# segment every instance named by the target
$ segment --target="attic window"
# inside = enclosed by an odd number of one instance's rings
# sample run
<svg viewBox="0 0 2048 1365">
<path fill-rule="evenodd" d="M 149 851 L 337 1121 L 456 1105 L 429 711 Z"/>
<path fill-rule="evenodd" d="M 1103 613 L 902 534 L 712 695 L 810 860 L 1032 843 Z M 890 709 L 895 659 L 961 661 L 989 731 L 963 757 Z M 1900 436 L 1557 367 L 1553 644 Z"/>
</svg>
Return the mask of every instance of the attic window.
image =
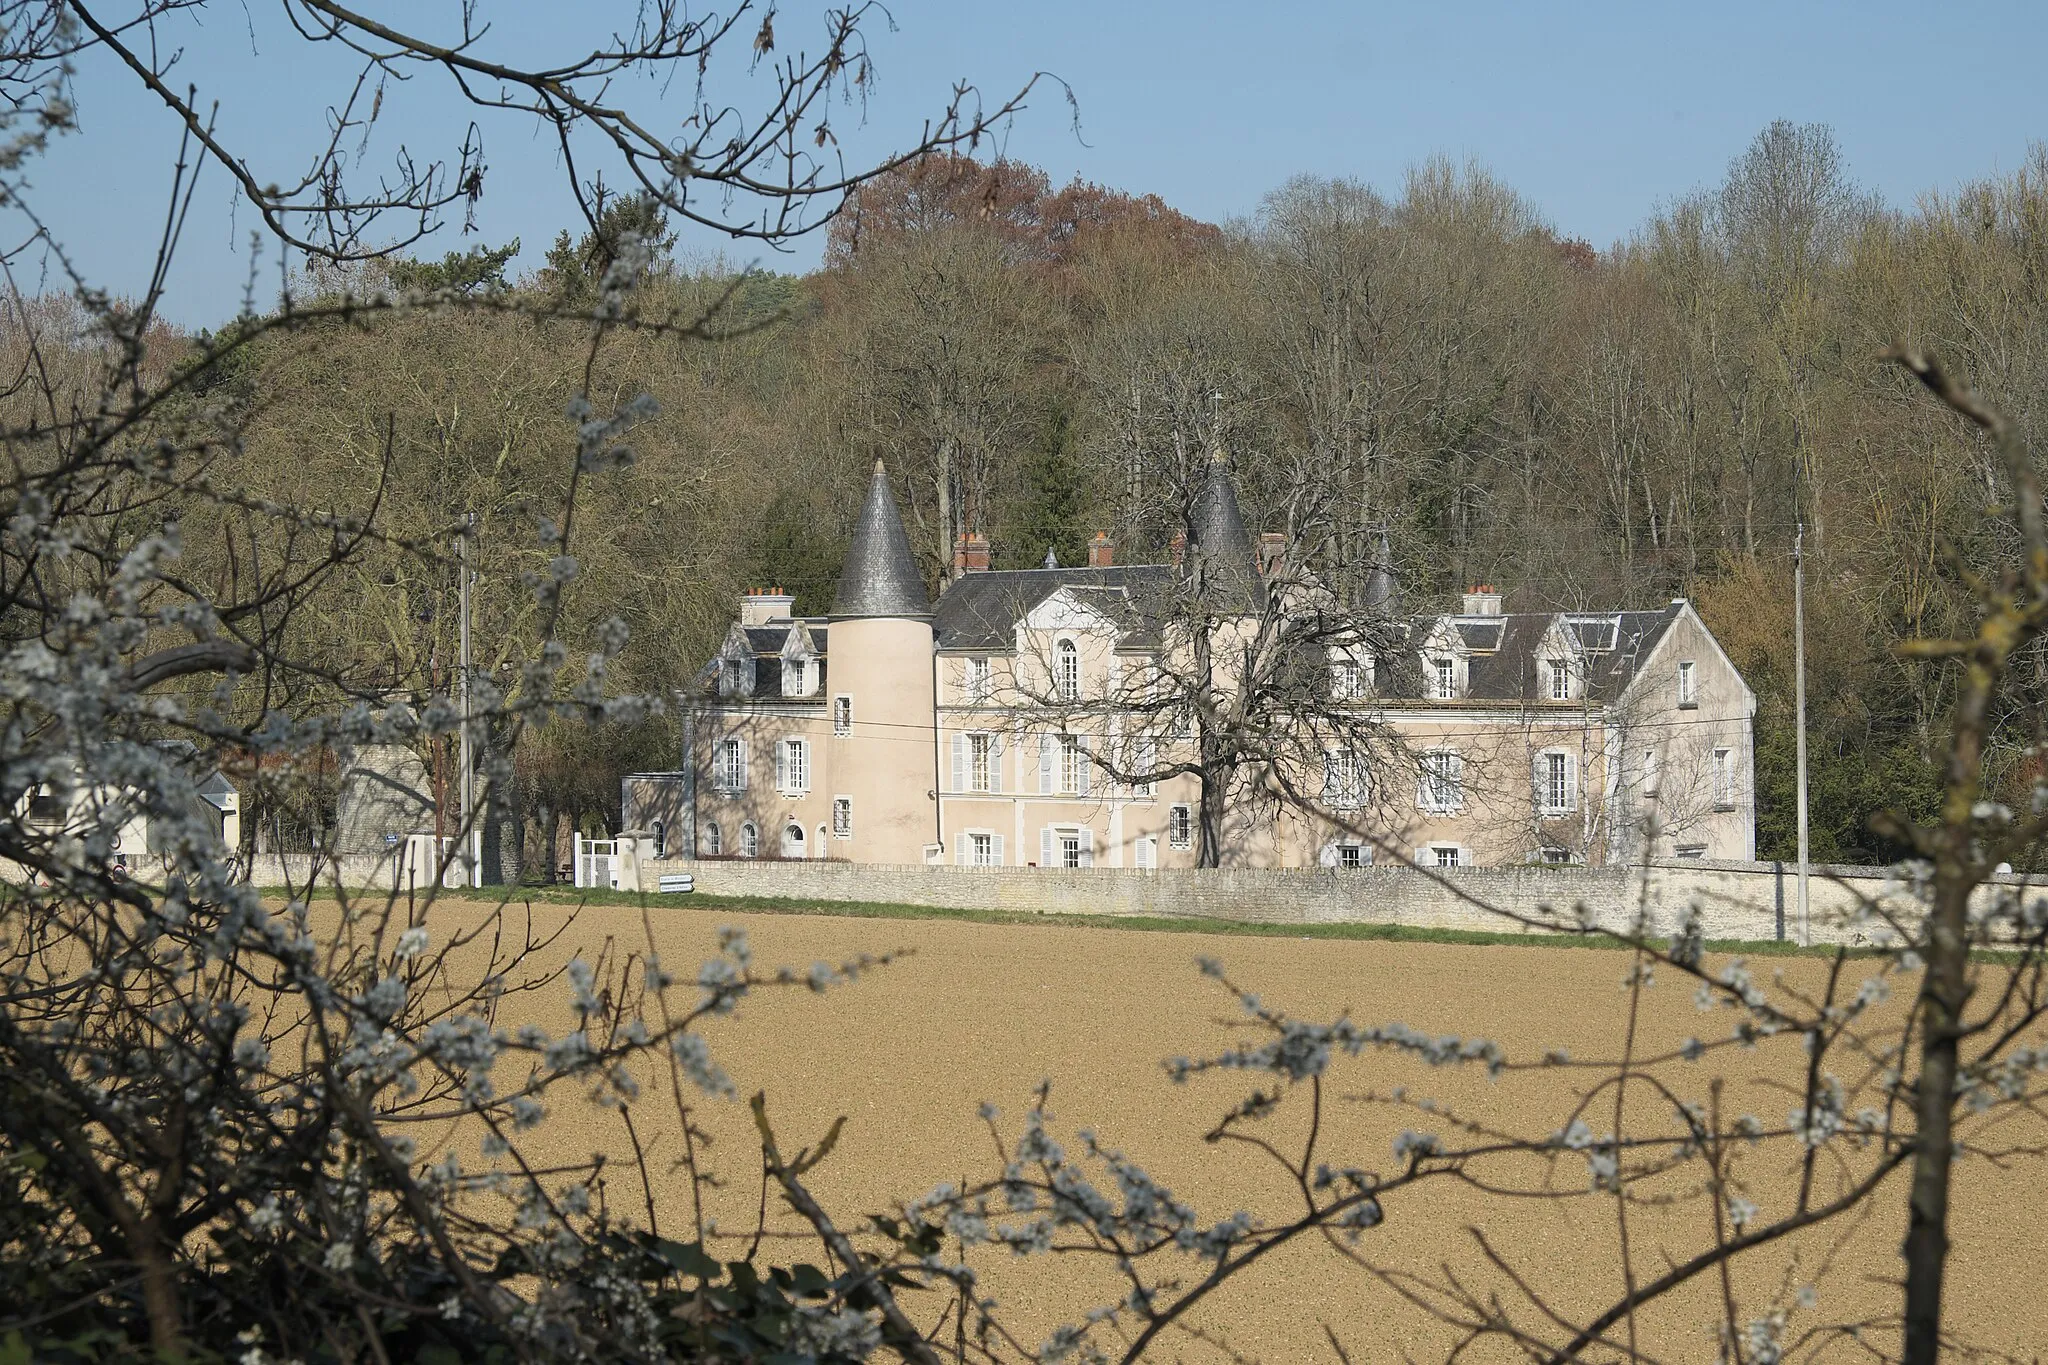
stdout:
<svg viewBox="0 0 2048 1365">
<path fill-rule="evenodd" d="M 1437 658 L 1430 660 L 1432 684 L 1432 698 L 1440 700 L 1456 699 L 1456 686 L 1455 661 L 1448 658 Z"/>
<path fill-rule="evenodd" d="M 1679 662 L 1678 668 L 1677 691 L 1678 705 L 1683 708 L 1695 708 L 1699 705 L 1698 696 L 1697 669 L 1695 661 L 1688 660 Z"/>
<path fill-rule="evenodd" d="M 1549 695 L 1551 700 L 1561 701 L 1570 699 L 1570 676 L 1568 664 L 1563 660 L 1548 660 L 1549 684 Z"/>
<path fill-rule="evenodd" d="M 809 659 L 797 658 L 784 661 L 784 696 L 801 697 L 810 695 L 812 674 L 809 665 Z"/>
<path fill-rule="evenodd" d="M 1059 640 L 1056 649 L 1055 679 L 1058 696 L 1064 702 L 1078 699 L 1080 692 L 1080 669 L 1077 645 L 1071 640 Z"/>
<path fill-rule="evenodd" d="M 736 657 L 728 657 L 723 662 L 721 683 L 723 692 L 728 695 L 737 695 L 745 690 L 745 661 Z"/>
</svg>

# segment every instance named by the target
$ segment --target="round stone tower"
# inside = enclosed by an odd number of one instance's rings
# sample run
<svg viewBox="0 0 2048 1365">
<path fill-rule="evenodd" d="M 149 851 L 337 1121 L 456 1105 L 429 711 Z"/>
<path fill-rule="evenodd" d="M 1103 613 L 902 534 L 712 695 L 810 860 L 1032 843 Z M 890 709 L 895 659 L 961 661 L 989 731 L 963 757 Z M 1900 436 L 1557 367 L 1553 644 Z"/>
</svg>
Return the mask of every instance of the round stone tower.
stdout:
<svg viewBox="0 0 2048 1365">
<path fill-rule="evenodd" d="M 828 770 L 835 793 L 851 799 L 853 827 L 850 855 L 859 863 L 921 863 L 925 846 L 938 841 L 934 643 L 930 603 L 882 463 L 878 459 L 838 586 L 830 617 L 827 684 L 832 695 L 850 700 L 851 734 L 831 737 Z"/>
</svg>

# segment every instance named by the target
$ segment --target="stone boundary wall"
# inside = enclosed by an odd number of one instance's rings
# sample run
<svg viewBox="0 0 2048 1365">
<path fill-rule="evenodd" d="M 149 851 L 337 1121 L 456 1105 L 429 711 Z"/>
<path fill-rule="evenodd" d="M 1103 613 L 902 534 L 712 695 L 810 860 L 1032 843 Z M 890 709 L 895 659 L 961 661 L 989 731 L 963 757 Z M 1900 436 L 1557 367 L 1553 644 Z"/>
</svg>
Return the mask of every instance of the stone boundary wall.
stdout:
<svg viewBox="0 0 2048 1365">
<path fill-rule="evenodd" d="M 318 880 L 320 885 L 330 887 L 337 881 L 351 889 L 371 888 L 390 891 L 395 886 L 401 860 L 393 853 L 347 854 L 318 860 Z M 309 854 L 258 854 L 252 858 L 248 881 L 261 888 L 280 888 L 288 884 L 297 887 L 305 885 L 314 872 L 316 860 Z"/>
<path fill-rule="evenodd" d="M 666 859 L 642 863 L 642 890 L 655 892 L 660 874 L 689 871 L 699 894 L 872 902 L 1027 913 L 1202 918 L 1288 924 L 1379 923 L 1428 928 L 1513 932 L 1523 927 L 1472 902 L 1534 917 L 1552 909 L 1570 917 L 1582 905 L 1594 924 L 1623 929 L 1643 907 L 1655 933 L 1668 933 L 1688 905 L 1697 904 L 1708 939 L 1757 941 L 1797 937 L 1796 866 L 1789 864 L 1694 860 L 1631 868 L 1527 867 L 1446 870 L 1438 877 L 1399 866 L 1355 869 L 979 869 L 954 866 L 884 866 L 816 861 Z M 1865 898 L 1917 918 L 1912 899 L 1884 868 L 1815 866 L 1810 879 L 1811 934 L 1815 943 L 1864 942 L 1852 921 Z"/>
</svg>

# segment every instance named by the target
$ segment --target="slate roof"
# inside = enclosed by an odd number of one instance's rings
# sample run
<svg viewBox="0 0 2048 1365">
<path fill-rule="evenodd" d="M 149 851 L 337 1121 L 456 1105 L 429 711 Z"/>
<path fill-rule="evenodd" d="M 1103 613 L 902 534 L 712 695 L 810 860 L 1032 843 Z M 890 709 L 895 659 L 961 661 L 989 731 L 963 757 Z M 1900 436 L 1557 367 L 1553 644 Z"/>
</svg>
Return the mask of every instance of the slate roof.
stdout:
<svg viewBox="0 0 2048 1365">
<path fill-rule="evenodd" d="M 876 462 L 868 494 L 853 534 L 831 612 L 832 617 L 922 617 L 930 614 L 931 605 L 906 534 L 881 460 Z"/>
<path fill-rule="evenodd" d="M 1207 478 L 1193 511 L 1188 549 L 1189 562 L 1206 567 L 1207 583 L 1219 608 L 1254 607 L 1260 585 L 1251 538 L 1244 523 L 1235 488 L 1220 449 L 1211 461 Z"/>
<path fill-rule="evenodd" d="M 829 628 L 823 618 L 799 618 L 739 628 L 754 663 L 753 688 L 743 697 L 725 699 L 759 702 L 789 701 L 804 705 L 822 705 L 828 696 L 829 663 L 826 656 Z M 783 696 L 782 651 L 793 628 L 800 624 L 808 629 L 816 654 L 810 661 L 815 673 L 810 694 L 796 697 Z M 723 651 L 699 674 L 698 684 L 709 695 L 719 695 L 719 672 L 727 653 Z"/>
<path fill-rule="evenodd" d="M 1439 620 L 1447 620 L 1468 648 L 1468 687 L 1463 699 L 1487 701 L 1546 700 L 1546 679 L 1538 677 L 1539 649 L 1557 618 L 1557 613 L 1512 613 L 1497 617 L 1420 618 L 1407 626 L 1410 645 L 1394 658 L 1380 660 L 1374 690 L 1382 698 L 1420 700 L 1426 697 L 1419 656 Z M 1588 695 L 1595 701 L 1613 701 L 1628 685 L 1682 608 L 1675 603 L 1659 610 L 1564 614 L 1566 624 L 1586 650 Z"/>
<path fill-rule="evenodd" d="M 1105 568 L 1072 567 L 968 573 L 950 584 L 941 596 L 932 616 L 936 647 L 942 650 L 1007 650 L 1015 647 L 1015 626 L 1029 612 L 1062 589 L 1073 589 L 1075 595 L 1124 627 L 1124 648 L 1145 648 L 1157 644 L 1160 606 L 1172 587 L 1175 570 L 1165 565 L 1137 565 Z"/>
</svg>

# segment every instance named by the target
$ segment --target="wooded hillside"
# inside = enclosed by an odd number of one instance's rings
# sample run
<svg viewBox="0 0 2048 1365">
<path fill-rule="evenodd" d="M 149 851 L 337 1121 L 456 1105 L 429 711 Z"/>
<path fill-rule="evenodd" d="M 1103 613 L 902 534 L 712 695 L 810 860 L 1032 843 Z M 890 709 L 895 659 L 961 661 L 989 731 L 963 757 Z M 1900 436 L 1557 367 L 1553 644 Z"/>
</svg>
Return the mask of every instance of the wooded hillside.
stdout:
<svg viewBox="0 0 2048 1365">
<path fill-rule="evenodd" d="M 825 609 L 866 470 L 888 460 L 919 552 L 936 584 L 959 531 L 986 532 L 1000 567 L 1079 558 L 1091 531 L 1110 530 L 1123 560 L 1164 557 L 1175 488 L 1218 441 L 1232 454 L 1254 530 L 1287 530 L 1289 492 L 1308 482 L 1343 492 L 1358 554 L 1387 526 L 1409 609 L 1428 610 L 1481 580 L 1505 589 L 1510 610 L 1626 608 L 1692 596 L 1759 692 L 1759 848 L 1766 858 L 1792 851 L 1791 543 L 1806 523 L 1816 859 L 1858 861 L 1895 855 L 1865 825 L 1880 807 L 1923 811 L 1934 790 L 1920 756 L 1948 702 L 1944 672 L 1892 655 L 1901 637 L 1964 629 L 1958 568 L 1987 556 L 1977 512 L 2003 492 L 1993 454 L 1907 394 L 1911 379 L 1877 357 L 1895 339 L 1928 348 L 1984 391 L 2035 448 L 2048 448 L 2048 149 L 2012 175 L 1900 209 L 1859 193 L 1826 128 L 1775 124 L 1733 161 L 1723 182 L 1655 212 L 1629 241 L 1604 251 L 1558 236 L 1535 206 L 1476 166 L 1420 165 L 1394 198 L 1353 182 L 1300 178 L 1271 195 L 1251 221 L 1216 227 L 1154 200 L 1080 184 L 1057 190 L 1029 166 L 937 159 L 872 186 L 834 223 L 823 269 L 797 278 L 656 255 L 641 307 L 689 318 L 709 308 L 721 340 L 639 333 L 608 344 L 590 393 L 651 391 L 663 410 L 632 434 L 633 467 L 579 492 L 582 565 L 570 599 L 587 632 L 614 612 L 631 627 L 620 686 L 673 687 L 714 649 L 743 586 L 785 584 L 805 612 Z M 531 530 L 564 491 L 565 367 L 588 327 L 452 307 L 288 336 L 258 347 L 224 396 L 259 413 L 235 470 L 245 485 L 364 504 L 390 450 L 386 524 L 425 537 L 474 510 L 482 520 L 478 628 L 483 658 L 518 657 L 535 608 L 519 577 L 546 567 Z M 319 638 L 340 666 L 381 669 L 400 687 L 446 686 L 453 631 L 453 571 L 432 582 L 366 579 L 344 588 Z M 551 731 L 519 758 L 539 816 L 594 819 L 616 798 L 618 770 L 665 765 L 669 741 L 656 726 L 604 742 Z M 557 242 L 543 271 L 502 286 L 503 250 L 398 266 L 401 288 L 585 292 L 611 254 L 603 232 Z M 2018 699 L 1998 769 L 2016 791 L 2034 776 L 2031 697 Z M 301 281 L 309 291 L 380 288 L 378 271 Z"/>
</svg>

